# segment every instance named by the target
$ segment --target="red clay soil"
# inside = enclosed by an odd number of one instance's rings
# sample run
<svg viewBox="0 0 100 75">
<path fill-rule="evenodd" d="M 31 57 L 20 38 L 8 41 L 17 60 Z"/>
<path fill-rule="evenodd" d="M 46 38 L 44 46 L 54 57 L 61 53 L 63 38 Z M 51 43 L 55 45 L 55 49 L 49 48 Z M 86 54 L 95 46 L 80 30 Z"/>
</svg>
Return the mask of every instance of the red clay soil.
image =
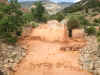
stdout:
<svg viewBox="0 0 100 75">
<path fill-rule="evenodd" d="M 62 50 L 63 46 L 64 48 L 67 47 L 72 47 L 76 45 L 80 46 L 78 45 L 81 45 L 82 47 L 85 42 L 69 41 L 71 42 L 50 42 L 51 40 L 47 42 L 48 41 L 44 41 L 39 39 L 25 39 L 24 37 L 23 45 L 24 43 L 23 47 L 24 45 L 27 49 L 27 54 L 17 66 L 16 65 L 15 72 L 13 72 L 13 75 L 92 75 L 92 74 L 86 71 L 81 69 L 80 66 L 79 59 L 79 55 L 80 55 L 79 51 L 74 51 L 70 50 L 64 51 Z"/>
</svg>

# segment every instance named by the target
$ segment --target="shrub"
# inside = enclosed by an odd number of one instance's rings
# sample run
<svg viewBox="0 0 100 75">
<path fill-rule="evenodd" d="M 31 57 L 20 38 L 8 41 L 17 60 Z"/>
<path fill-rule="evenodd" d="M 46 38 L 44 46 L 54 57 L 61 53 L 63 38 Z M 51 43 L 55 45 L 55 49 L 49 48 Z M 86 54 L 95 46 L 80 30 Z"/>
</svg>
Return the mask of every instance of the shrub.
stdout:
<svg viewBox="0 0 100 75">
<path fill-rule="evenodd" d="M 91 26 L 99 26 L 99 23 L 92 23 Z"/>
<path fill-rule="evenodd" d="M 100 35 L 98 38 L 97 36 L 97 41 L 100 42 Z"/>
<path fill-rule="evenodd" d="M 97 35 L 95 36 L 100 37 L 100 31 L 97 31 Z"/>
<path fill-rule="evenodd" d="M 19 37 L 17 37 L 13 35 L 13 36 L 8 33 L 2 34 L 4 33 L 0 34 L 1 35 L 3 36 L 0 38 L 4 38 L 4 42 L 5 42 L 9 44 L 15 44 L 18 38 Z"/>
<path fill-rule="evenodd" d="M 25 13 L 23 16 L 26 23 L 28 23 L 28 22 L 32 21 L 32 14 L 30 13 Z"/>
<path fill-rule="evenodd" d="M 91 16 L 93 17 L 99 14 L 97 13 L 92 13 Z"/>
<path fill-rule="evenodd" d="M 81 26 L 79 21 L 76 17 L 72 16 L 72 18 L 71 16 L 67 24 L 68 28 L 69 29 L 80 28 Z"/>
<path fill-rule="evenodd" d="M 96 23 L 100 23 L 100 18 L 96 19 L 94 19 L 95 24 Z"/>
<path fill-rule="evenodd" d="M 80 28 L 81 27 L 80 24 L 79 20 L 75 17 L 71 16 L 73 17 L 70 17 L 69 22 L 68 20 L 67 25 L 69 32 L 69 36 L 72 37 L 72 29 L 76 28 Z"/>
<path fill-rule="evenodd" d="M 59 22 L 63 20 L 65 18 L 63 14 L 62 13 L 58 13 L 54 15 L 51 15 L 49 16 L 49 20 L 58 20 Z"/>
<path fill-rule="evenodd" d="M 32 27 L 34 28 L 38 27 L 39 24 L 35 22 L 32 22 Z"/>
<path fill-rule="evenodd" d="M 13 36 L 9 37 L 6 39 L 8 43 L 13 44 L 15 44 L 17 40 L 17 38 L 15 37 L 11 37 Z"/>
<path fill-rule="evenodd" d="M 88 26 L 89 25 L 89 21 L 83 16 L 79 16 L 78 19 L 79 20 L 81 25 L 84 27 L 84 26 Z"/>
<path fill-rule="evenodd" d="M 64 19 L 64 15 L 60 13 L 59 13 L 57 14 L 56 15 L 56 20 L 61 21 Z"/>
<path fill-rule="evenodd" d="M 85 32 L 89 35 L 96 35 L 96 28 L 92 26 L 91 26 L 87 28 L 86 27 Z"/>
</svg>

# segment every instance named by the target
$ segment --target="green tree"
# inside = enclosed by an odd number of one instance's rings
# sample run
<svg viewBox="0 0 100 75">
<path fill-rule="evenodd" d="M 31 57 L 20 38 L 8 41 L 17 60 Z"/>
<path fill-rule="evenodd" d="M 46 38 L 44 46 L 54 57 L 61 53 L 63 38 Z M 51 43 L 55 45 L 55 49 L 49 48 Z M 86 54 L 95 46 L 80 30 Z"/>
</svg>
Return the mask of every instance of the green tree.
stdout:
<svg viewBox="0 0 100 75">
<path fill-rule="evenodd" d="M 23 24 L 24 24 L 23 13 L 20 9 L 20 5 L 17 0 L 11 0 L 9 5 L 3 4 L 0 3 L 0 6 L 4 5 L 3 6 L 3 7 L 4 8 L 0 7 L 1 8 L 0 12 L 2 12 L 0 14 L 2 14 L 2 16 L 0 16 L 1 17 L 0 20 L 1 18 L 0 23 L 0 33 L 1 37 L 0 35 L 1 38 L 5 38 L 7 41 L 12 38 L 13 41 L 15 37 L 15 39 L 16 39 L 18 35 L 17 36 L 18 32 L 21 32 Z"/>
<path fill-rule="evenodd" d="M 81 27 L 79 20 L 75 17 L 72 16 L 72 18 L 71 16 L 67 24 L 67 25 L 69 32 L 69 36 L 72 37 L 72 29 L 79 28 Z"/>
<path fill-rule="evenodd" d="M 64 19 L 64 15 L 62 13 L 58 13 L 55 15 L 56 19 L 56 20 L 61 21 Z"/>
<path fill-rule="evenodd" d="M 38 22 L 45 22 L 46 20 L 45 16 L 44 18 L 45 12 L 46 12 L 44 6 L 43 8 L 42 2 L 39 1 L 35 3 L 36 7 L 37 8 L 33 8 L 31 9 L 32 13 L 33 19 Z"/>
<path fill-rule="evenodd" d="M 89 35 L 96 35 L 96 28 L 93 26 L 89 26 L 91 27 L 89 27 L 84 31 Z"/>
</svg>

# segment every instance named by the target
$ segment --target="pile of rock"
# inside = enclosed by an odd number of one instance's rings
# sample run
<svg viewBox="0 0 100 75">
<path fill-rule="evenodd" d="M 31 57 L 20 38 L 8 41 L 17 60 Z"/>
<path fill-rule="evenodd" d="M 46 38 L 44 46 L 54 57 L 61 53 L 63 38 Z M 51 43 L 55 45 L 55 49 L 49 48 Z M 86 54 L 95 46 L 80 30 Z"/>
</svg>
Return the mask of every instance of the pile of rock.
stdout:
<svg viewBox="0 0 100 75">
<path fill-rule="evenodd" d="M 0 71 L 4 72 L 5 74 L 3 75 L 7 75 L 7 72 L 8 68 L 13 70 L 17 63 L 20 62 L 21 59 L 26 55 L 25 51 L 26 50 L 22 48 L 18 45 L 14 46 L 16 45 L 8 45 L 4 43 L 0 43 Z"/>
<path fill-rule="evenodd" d="M 82 69 L 88 70 L 88 71 L 93 73 L 93 75 L 100 75 L 100 50 L 98 48 L 98 44 L 95 36 L 90 36 L 86 38 L 88 40 L 87 45 L 88 46 L 85 46 L 82 50 L 81 48 L 80 55 L 80 59 L 81 63 L 80 64 L 82 65 Z"/>
</svg>

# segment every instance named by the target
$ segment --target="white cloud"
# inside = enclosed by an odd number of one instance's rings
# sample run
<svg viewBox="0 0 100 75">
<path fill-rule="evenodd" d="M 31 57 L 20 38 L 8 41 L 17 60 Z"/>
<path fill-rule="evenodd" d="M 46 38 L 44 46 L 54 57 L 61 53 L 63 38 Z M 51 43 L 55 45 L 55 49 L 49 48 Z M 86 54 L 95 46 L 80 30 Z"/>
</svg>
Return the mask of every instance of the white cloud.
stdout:
<svg viewBox="0 0 100 75">
<path fill-rule="evenodd" d="M 73 2 L 78 2 L 82 0 L 76 0 Z"/>
</svg>

